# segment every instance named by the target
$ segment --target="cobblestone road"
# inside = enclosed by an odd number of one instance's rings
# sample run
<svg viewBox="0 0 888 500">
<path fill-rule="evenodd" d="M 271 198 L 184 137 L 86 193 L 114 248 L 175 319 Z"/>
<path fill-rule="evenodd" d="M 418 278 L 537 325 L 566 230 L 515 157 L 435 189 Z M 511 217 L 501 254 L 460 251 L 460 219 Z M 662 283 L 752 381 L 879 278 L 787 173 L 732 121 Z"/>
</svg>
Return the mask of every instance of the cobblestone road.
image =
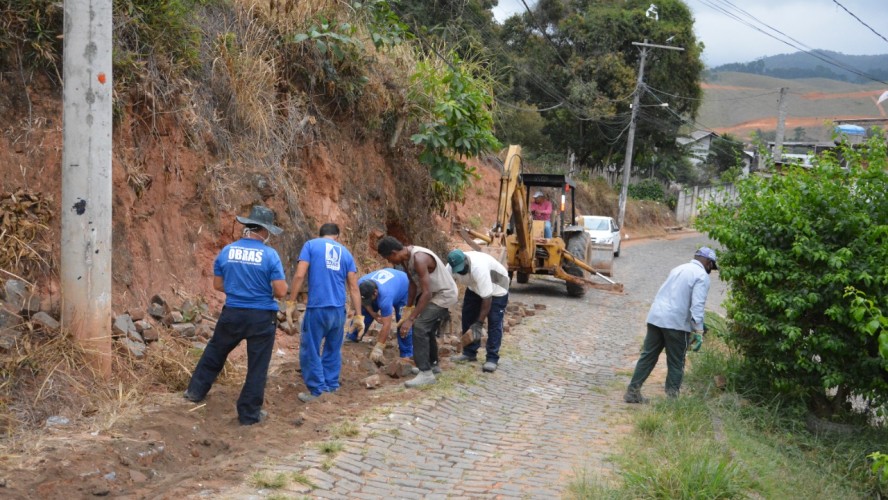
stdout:
<svg viewBox="0 0 888 500">
<path fill-rule="evenodd" d="M 673 240 L 648 240 L 625 247 L 615 266 L 615 278 L 626 286 L 623 296 L 592 290 L 582 299 L 567 298 L 563 283 L 544 277 L 533 278 L 527 285 L 513 285 L 511 300 L 529 305 L 544 304 L 547 308 L 526 319 L 504 339 L 504 352 L 497 372 L 490 375 L 478 372 L 475 383 L 459 386 L 447 396 L 419 400 L 387 410 L 361 424 L 359 435 L 343 440 L 344 449 L 330 459 L 318 450 L 317 443 L 309 444 L 283 462 L 255 466 L 270 473 L 297 472 L 310 479 L 312 487 L 292 481 L 282 490 L 258 490 L 247 483 L 223 495 L 227 498 L 260 498 L 271 495 L 317 498 L 559 498 L 576 473 L 585 470 L 595 475 L 608 475 L 613 469 L 607 458 L 621 431 L 621 423 L 631 407 L 620 400 L 643 339 L 645 317 L 652 298 L 671 268 L 691 259 L 694 249 L 708 241 L 697 235 Z M 719 311 L 726 290 L 715 272 L 706 309 Z M 655 377 L 644 387 L 647 396 L 662 396 L 662 386 Z"/>
</svg>

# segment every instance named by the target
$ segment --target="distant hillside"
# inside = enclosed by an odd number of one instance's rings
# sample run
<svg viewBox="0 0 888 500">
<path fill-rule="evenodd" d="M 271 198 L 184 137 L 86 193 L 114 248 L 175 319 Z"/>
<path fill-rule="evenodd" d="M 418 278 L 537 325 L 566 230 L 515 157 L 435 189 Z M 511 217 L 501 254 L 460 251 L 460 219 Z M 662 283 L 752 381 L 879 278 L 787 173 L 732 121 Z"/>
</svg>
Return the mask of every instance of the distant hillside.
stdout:
<svg viewBox="0 0 888 500">
<path fill-rule="evenodd" d="M 732 72 L 748 73 L 786 79 L 823 78 L 856 83 L 869 83 L 871 80 L 841 68 L 840 66 L 851 67 L 876 79 L 888 81 L 888 54 L 878 55 L 848 55 L 831 51 L 819 50 L 815 52 L 824 58 L 821 59 L 805 52 L 798 52 L 791 54 L 783 54 L 766 57 L 747 63 L 732 63 L 719 66 L 709 70 L 713 73 Z M 822 59 L 836 62 L 837 66 L 827 62 Z"/>
<path fill-rule="evenodd" d="M 698 123 L 719 133 L 728 133 L 745 140 L 755 131 L 772 132 L 776 129 L 779 92 L 780 87 L 788 88 L 787 101 L 786 140 L 830 140 L 832 128 L 829 124 L 837 119 L 888 118 L 888 101 L 877 106 L 876 101 L 886 88 L 883 84 L 871 83 L 865 85 L 824 78 L 798 79 L 789 80 L 741 72 L 711 72 L 703 84 L 704 100 L 697 118 Z"/>
</svg>

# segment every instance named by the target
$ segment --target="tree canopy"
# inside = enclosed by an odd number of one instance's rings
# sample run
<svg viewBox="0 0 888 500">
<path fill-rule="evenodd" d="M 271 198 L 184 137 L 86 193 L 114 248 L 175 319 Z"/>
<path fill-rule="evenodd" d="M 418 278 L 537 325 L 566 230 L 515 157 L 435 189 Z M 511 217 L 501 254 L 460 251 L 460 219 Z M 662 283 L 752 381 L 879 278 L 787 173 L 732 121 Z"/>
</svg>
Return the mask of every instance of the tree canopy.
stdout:
<svg viewBox="0 0 888 500">
<path fill-rule="evenodd" d="M 888 353 L 888 234 L 888 167 L 885 142 L 874 138 L 863 148 L 844 147 L 818 157 L 813 168 L 792 167 L 771 176 L 754 176 L 738 183 L 739 198 L 736 204 L 711 205 L 697 220 L 697 226 L 723 245 L 719 257 L 720 277 L 731 284 L 726 309 L 735 326 L 728 340 L 740 349 L 757 375 L 780 391 L 806 398 L 810 402 L 830 402 L 833 412 L 842 408 L 851 394 L 859 396 L 876 406 L 888 403 L 888 360 L 879 355 Z"/>
</svg>

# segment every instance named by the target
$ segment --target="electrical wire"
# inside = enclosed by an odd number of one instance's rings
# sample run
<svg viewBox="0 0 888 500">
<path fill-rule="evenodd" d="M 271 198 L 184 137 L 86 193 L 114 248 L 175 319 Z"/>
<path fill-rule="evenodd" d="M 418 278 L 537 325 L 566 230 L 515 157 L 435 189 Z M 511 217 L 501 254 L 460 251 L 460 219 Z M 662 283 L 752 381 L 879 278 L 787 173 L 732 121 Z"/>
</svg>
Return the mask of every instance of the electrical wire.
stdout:
<svg viewBox="0 0 888 500">
<path fill-rule="evenodd" d="M 779 90 L 771 91 L 765 93 L 757 94 L 750 96 L 735 98 L 717 99 L 705 98 L 698 98 L 682 96 L 674 94 L 648 86 L 647 89 L 673 98 L 694 101 L 719 102 L 726 102 L 748 100 L 779 93 Z"/>
<path fill-rule="evenodd" d="M 841 8 L 861 24 L 888 43 L 888 38 L 882 35 L 862 20 L 856 15 L 843 5 L 836 0 L 832 1 Z"/>
<path fill-rule="evenodd" d="M 799 51 L 803 52 L 828 64 L 869 80 L 887 85 L 888 83 L 831 57 L 815 50 L 810 47 L 757 18 L 748 12 L 738 7 L 728 0 L 700 0 L 701 3 L 759 32 Z M 756 23 L 786 38 L 785 40 L 759 27 Z M 742 19 L 741 14 L 749 19 Z"/>
</svg>

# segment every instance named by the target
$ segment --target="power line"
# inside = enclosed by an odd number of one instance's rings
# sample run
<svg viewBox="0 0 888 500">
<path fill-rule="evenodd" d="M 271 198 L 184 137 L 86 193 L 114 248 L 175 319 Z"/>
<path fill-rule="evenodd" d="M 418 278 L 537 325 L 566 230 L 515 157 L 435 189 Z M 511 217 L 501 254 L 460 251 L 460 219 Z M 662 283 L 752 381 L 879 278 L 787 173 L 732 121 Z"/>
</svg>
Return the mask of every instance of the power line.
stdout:
<svg viewBox="0 0 888 500">
<path fill-rule="evenodd" d="M 778 93 L 780 91 L 773 91 L 744 97 L 720 99 L 702 98 L 697 98 L 677 95 L 648 86 L 646 86 L 648 90 L 654 91 L 667 96 L 679 99 L 695 101 L 718 102 L 723 102 L 747 100 L 753 99 Z"/>
<path fill-rule="evenodd" d="M 862 20 L 843 5 L 839 2 L 837 0 L 833 0 L 833 2 L 847 12 L 851 16 L 861 24 L 888 43 L 888 39 L 884 36 L 879 33 L 874 29 Z"/>
<path fill-rule="evenodd" d="M 887 85 L 888 83 L 831 57 L 819 52 L 768 24 L 760 20 L 748 12 L 738 7 L 728 0 L 700 0 L 700 2 L 753 29 L 784 44 L 818 59 L 830 65 L 869 80 Z M 787 39 L 783 39 L 761 28 L 753 23 L 757 23 Z M 746 17 L 751 20 L 743 19 L 740 14 Z"/>
</svg>

